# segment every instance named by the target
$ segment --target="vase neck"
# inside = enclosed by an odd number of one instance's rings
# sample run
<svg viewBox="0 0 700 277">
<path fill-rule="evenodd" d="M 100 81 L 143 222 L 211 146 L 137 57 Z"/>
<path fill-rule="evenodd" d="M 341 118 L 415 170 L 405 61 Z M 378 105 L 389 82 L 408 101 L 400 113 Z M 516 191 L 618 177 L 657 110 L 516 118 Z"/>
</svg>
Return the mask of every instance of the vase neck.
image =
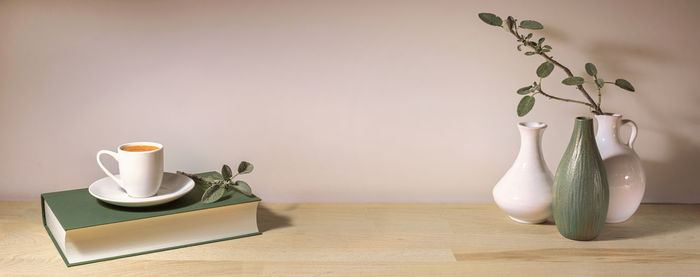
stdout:
<svg viewBox="0 0 700 277">
<path fill-rule="evenodd" d="M 547 125 L 538 122 L 536 126 L 535 123 L 521 123 L 518 125 L 521 138 L 521 143 L 519 152 L 518 159 L 543 159 L 541 148 L 542 135 Z"/>
<path fill-rule="evenodd" d="M 621 116 L 616 114 L 614 115 L 596 115 L 596 119 L 598 124 L 598 128 L 596 134 L 596 140 L 600 143 L 620 143 L 619 138 L 619 129 L 621 122 Z"/>
<path fill-rule="evenodd" d="M 578 117 L 575 121 L 574 128 L 572 136 L 572 143 L 579 144 L 586 140 L 590 138 L 591 141 L 595 142 L 593 128 L 593 123 L 591 118 L 585 117 Z"/>
</svg>

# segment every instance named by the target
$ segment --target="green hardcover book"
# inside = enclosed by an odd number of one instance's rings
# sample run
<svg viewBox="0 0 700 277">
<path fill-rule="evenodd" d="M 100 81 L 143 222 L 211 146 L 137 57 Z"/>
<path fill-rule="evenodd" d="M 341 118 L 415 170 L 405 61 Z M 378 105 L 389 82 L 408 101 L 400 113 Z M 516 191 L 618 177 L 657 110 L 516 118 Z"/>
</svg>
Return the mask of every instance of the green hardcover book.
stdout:
<svg viewBox="0 0 700 277">
<path fill-rule="evenodd" d="M 41 195 L 42 215 L 44 225 L 53 242 L 67 266 L 71 266 L 136 255 L 207 243 L 244 237 L 260 234 L 257 225 L 257 207 L 261 198 L 230 192 L 215 203 L 205 204 L 200 202 L 204 189 L 201 184 L 197 184 L 189 193 L 172 202 L 156 206 L 132 208 L 111 205 L 96 199 L 88 193 L 88 189 L 82 189 L 45 193 Z M 197 175 L 211 177 L 221 177 L 215 172 L 208 172 Z"/>
</svg>

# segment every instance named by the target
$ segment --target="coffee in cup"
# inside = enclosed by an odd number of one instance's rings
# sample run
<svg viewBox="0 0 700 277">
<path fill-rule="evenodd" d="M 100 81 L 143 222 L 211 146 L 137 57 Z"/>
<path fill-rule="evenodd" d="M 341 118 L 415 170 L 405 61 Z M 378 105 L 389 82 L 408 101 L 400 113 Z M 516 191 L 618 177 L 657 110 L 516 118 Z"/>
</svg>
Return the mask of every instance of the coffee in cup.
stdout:
<svg viewBox="0 0 700 277">
<path fill-rule="evenodd" d="M 122 150 L 130 152 L 142 152 L 151 151 L 159 149 L 159 147 L 151 145 L 129 145 L 121 147 Z"/>
</svg>

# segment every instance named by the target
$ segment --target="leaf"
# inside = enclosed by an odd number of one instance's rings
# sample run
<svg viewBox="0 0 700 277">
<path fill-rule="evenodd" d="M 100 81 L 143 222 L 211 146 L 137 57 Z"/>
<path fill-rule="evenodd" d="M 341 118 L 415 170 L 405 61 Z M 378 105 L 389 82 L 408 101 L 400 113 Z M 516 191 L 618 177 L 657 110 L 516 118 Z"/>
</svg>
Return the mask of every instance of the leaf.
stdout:
<svg viewBox="0 0 700 277">
<path fill-rule="evenodd" d="M 525 38 L 525 39 L 529 39 L 532 38 L 533 34 L 531 33 L 529 33 Z"/>
<path fill-rule="evenodd" d="M 540 23 L 536 21 L 530 20 L 524 20 L 520 22 L 520 26 L 518 27 L 525 29 L 538 30 L 543 29 L 543 25 Z"/>
<path fill-rule="evenodd" d="M 508 30 L 512 30 L 514 26 L 515 22 L 515 20 L 512 16 L 508 16 L 506 19 L 506 23 L 504 27 Z"/>
<path fill-rule="evenodd" d="M 250 186 L 245 182 L 241 180 L 237 180 L 234 184 L 234 189 L 235 189 L 244 194 L 247 196 L 252 196 L 252 190 Z"/>
<path fill-rule="evenodd" d="M 221 173 L 224 179 L 228 180 L 229 179 L 233 176 L 231 169 L 228 165 L 224 164 L 222 168 Z"/>
<path fill-rule="evenodd" d="M 543 37 L 538 40 L 538 45 L 542 45 L 542 44 L 545 40 L 545 38 Z"/>
<path fill-rule="evenodd" d="M 537 76 L 541 78 L 545 78 L 550 75 L 554 68 L 554 64 L 553 64 L 549 62 L 544 62 L 537 68 L 536 72 Z"/>
<path fill-rule="evenodd" d="M 197 185 L 204 186 L 208 186 L 215 182 L 223 180 L 222 176 L 219 172 L 215 171 L 212 171 L 208 172 L 194 174 L 200 178 L 194 178 L 196 186 Z"/>
<path fill-rule="evenodd" d="M 615 84 L 617 86 L 621 88 L 629 91 L 634 92 L 635 90 L 631 83 L 630 84 L 627 80 L 621 79 L 616 79 Z"/>
<path fill-rule="evenodd" d="M 553 48 L 549 45 L 544 45 L 543 48 L 546 49 L 551 49 Z"/>
<path fill-rule="evenodd" d="M 595 77 L 597 74 L 597 69 L 595 65 L 591 63 L 586 63 L 585 65 L 585 69 L 587 73 L 591 76 Z"/>
<path fill-rule="evenodd" d="M 598 88 L 602 88 L 604 85 L 605 84 L 603 79 L 599 78 L 595 80 L 595 82 L 598 87 Z"/>
<path fill-rule="evenodd" d="M 549 52 L 552 50 L 550 49 L 542 49 L 542 52 L 547 53 L 545 52 Z"/>
<path fill-rule="evenodd" d="M 533 87 L 534 86 L 526 86 L 528 87 L 523 87 L 517 90 L 517 93 L 521 95 L 522 95 L 530 93 Z"/>
<path fill-rule="evenodd" d="M 531 56 L 537 54 L 534 52 L 526 52 L 525 55 L 527 56 Z"/>
<path fill-rule="evenodd" d="M 486 23 L 493 26 L 499 26 L 499 27 L 503 25 L 503 20 L 499 17 L 493 14 L 489 13 L 479 13 L 478 15 L 481 20 Z"/>
<path fill-rule="evenodd" d="M 253 171 L 254 167 L 251 163 L 244 161 L 242 161 L 239 165 L 238 169 L 238 173 L 241 174 L 245 174 L 249 173 Z"/>
<path fill-rule="evenodd" d="M 569 77 L 563 80 L 562 82 L 563 84 L 572 86 L 575 85 L 581 85 L 584 83 L 584 79 L 581 77 L 577 77 Z"/>
<path fill-rule="evenodd" d="M 518 45 L 517 48 L 518 51 L 522 51 L 522 46 L 524 45 Z"/>
<path fill-rule="evenodd" d="M 214 184 L 207 189 L 202 196 L 201 201 L 204 203 L 211 203 L 215 202 L 221 198 L 224 194 L 226 190 L 225 188 L 226 187 L 221 184 Z"/>
<path fill-rule="evenodd" d="M 530 112 L 533 107 L 535 102 L 535 98 L 532 96 L 527 95 L 529 96 L 524 96 L 519 103 L 517 107 L 517 113 L 520 118 Z"/>
</svg>

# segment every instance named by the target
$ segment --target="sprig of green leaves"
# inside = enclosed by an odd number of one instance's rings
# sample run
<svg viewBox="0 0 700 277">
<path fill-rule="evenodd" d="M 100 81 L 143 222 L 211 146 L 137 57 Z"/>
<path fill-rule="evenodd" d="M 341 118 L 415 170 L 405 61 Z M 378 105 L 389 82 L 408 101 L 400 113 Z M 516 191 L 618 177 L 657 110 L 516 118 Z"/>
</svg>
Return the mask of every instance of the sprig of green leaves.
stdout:
<svg viewBox="0 0 700 277">
<path fill-rule="evenodd" d="M 537 67 L 536 74 L 539 78 L 539 82 L 535 82 L 530 86 L 523 87 L 517 90 L 517 94 L 524 95 L 521 99 L 517 107 L 517 114 L 521 117 L 529 113 L 533 108 L 535 101 L 534 95 L 541 94 L 549 98 L 569 102 L 573 102 L 589 106 L 595 113 L 604 114 L 600 107 L 601 103 L 600 90 L 606 83 L 614 84 L 618 87 L 634 93 L 635 89 L 631 83 L 624 79 L 616 79 L 615 82 L 607 82 L 598 76 L 598 71 L 595 65 L 591 63 L 585 63 L 585 72 L 592 77 L 598 92 L 598 102 L 593 101 L 582 85 L 586 82 L 584 78 L 579 76 L 573 76 L 569 69 L 557 62 L 547 54 L 553 48 L 549 45 L 544 45 L 545 39 L 544 37 L 535 40 L 533 33 L 521 34 L 518 29 L 539 30 L 545 28 L 542 24 L 533 20 L 526 20 L 520 21 L 518 25 L 518 20 L 509 15 L 504 21 L 501 17 L 491 13 L 479 13 L 478 17 L 487 24 L 503 28 L 508 32 L 514 35 L 519 43 L 517 47 L 518 52 L 527 49 L 523 55 L 530 56 L 538 55 L 543 57 L 546 61 Z M 575 86 L 586 96 L 590 103 L 564 98 L 558 97 L 545 93 L 541 88 L 542 80 L 550 75 L 555 67 L 555 63 L 565 71 L 569 76 L 561 81 L 562 84 L 569 86 Z"/>
<path fill-rule="evenodd" d="M 232 189 L 237 192 L 239 192 L 247 196 L 252 196 L 252 189 L 245 181 L 233 179 L 239 175 L 251 173 L 255 167 L 252 164 L 246 161 L 242 161 L 239 165 L 236 173 L 234 174 L 229 166 L 225 164 L 222 166 L 221 173 L 222 179 L 203 178 L 196 175 L 186 173 L 178 171 L 178 173 L 182 174 L 194 179 L 207 186 L 207 188 L 202 196 L 201 201 L 204 203 L 212 203 L 217 201 L 222 197 L 223 197 L 227 190 Z"/>
</svg>

